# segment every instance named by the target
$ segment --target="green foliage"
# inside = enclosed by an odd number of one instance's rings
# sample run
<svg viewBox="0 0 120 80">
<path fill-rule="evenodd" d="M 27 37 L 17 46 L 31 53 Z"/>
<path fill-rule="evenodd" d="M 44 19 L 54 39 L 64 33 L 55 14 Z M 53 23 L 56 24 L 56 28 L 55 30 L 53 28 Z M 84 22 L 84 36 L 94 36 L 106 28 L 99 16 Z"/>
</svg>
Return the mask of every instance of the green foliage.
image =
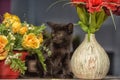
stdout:
<svg viewBox="0 0 120 80">
<path fill-rule="evenodd" d="M 108 16 L 104 11 L 105 10 L 101 10 L 100 12 L 89 13 L 89 12 L 85 10 L 84 5 L 83 7 L 81 6 L 77 6 L 77 12 L 80 19 L 80 21 L 78 23 L 84 32 L 87 32 L 89 34 L 94 33 L 99 30 L 104 21 L 106 20 Z"/>
<path fill-rule="evenodd" d="M 22 41 L 23 35 L 19 34 L 15 34 L 14 37 L 15 37 L 14 44 L 16 45 L 13 45 L 14 49 L 12 50 L 24 50 L 24 47 L 23 49 L 21 42 L 22 44 Z"/>
<path fill-rule="evenodd" d="M 25 66 L 25 62 L 20 59 L 22 58 L 20 58 L 22 55 L 22 53 L 18 53 L 14 54 L 13 52 L 9 52 L 9 54 L 5 62 L 5 64 L 9 65 L 7 64 L 9 64 L 11 69 L 15 70 L 13 71 L 18 71 L 23 74 L 26 72 L 24 71 L 28 68 Z"/>
<path fill-rule="evenodd" d="M 35 52 L 37 53 L 39 61 L 40 61 L 44 70 L 47 71 L 46 66 L 45 62 L 44 64 L 45 59 L 41 51 L 42 50 L 36 49 Z"/>
<path fill-rule="evenodd" d="M 11 62 L 10 66 L 13 70 L 17 71 L 21 71 L 19 72 L 23 74 L 26 72 L 24 71 L 28 69 L 27 68 L 25 65 L 24 61 L 22 61 L 18 58 L 17 60 L 17 58 L 13 58 L 12 60 L 11 58 Z"/>
<path fill-rule="evenodd" d="M 9 64 L 11 68 L 12 69 L 16 71 L 18 71 L 23 74 L 26 72 L 24 71 L 28 68 L 25 65 L 25 61 L 21 60 L 21 57 L 19 57 L 25 54 L 23 53 L 24 54 L 18 53 L 14 53 L 14 50 L 20 51 L 22 51 L 20 52 L 25 51 L 29 52 L 29 54 L 33 54 L 31 53 L 37 54 L 38 57 L 40 62 L 42 65 L 45 71 L 46 71 L 46 64 L 44 63 L 45 59 L 41 49 L 42 49 L 44 41 L 43 36 L 43 31 L 44 31 L 46 27 L 45 24 L 39 25 L 41 26 L 37 26 L 30 24 L 29 24 L 26 22 L 22 23 L 19 18 L 18 16 L 12 14 L 6 13 L 5 13 L 3 17 L 4 18 L 1 24 L 0 25 L 0 36 L 1 36 L 5 37 L 1 40 L 5 40 L 6 38 L 6 43 L 1 44 L 6 46 L 2 49 L 0 50 L 5 50 L 5 51 L 7 55 L 6 57 L 5 55 L 5 64 Z M 47 48 L 45 49 L 48 53 L 48 54 L 50 53 L 48 49 Z M 26 48 L 26 45 L 30 45 L 28 46 Z M 0 53 L 1 55 L 2 53 L 2 52 Z"/>
<path fill-rule="evenodd" d="M 0 34 L 4 34 L 6 37 L 10 31 L 10 29 L 6 28 L 4 24 L 0 24 Z"/>
<path fill-rule="evenodd" d="M 84 24 L 86 24 L 87 27 L 89 20 L 88 22 L 89 16 L 89 15 L 85 9 L 85 8 L 81 6 L 77 6 L 76 9 L 77 7 L 77 12 L 81 22 Z"/>
<path fill-rule="evenodd" d="M 29 28 L 32 28 L 27 32 L 29 33 L 33 33 L 37 35 L 38 34 L 42 33 L 46 28 L 45 24 L 40 25 L 42 26 L 36 26 L 30 25 Z"/>
</svg>

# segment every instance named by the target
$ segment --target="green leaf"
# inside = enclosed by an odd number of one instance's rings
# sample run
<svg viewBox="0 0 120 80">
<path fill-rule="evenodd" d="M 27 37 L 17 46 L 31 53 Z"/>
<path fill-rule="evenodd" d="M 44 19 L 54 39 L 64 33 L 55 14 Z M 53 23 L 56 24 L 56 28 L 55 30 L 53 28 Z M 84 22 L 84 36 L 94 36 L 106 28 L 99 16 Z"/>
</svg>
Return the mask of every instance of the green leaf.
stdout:
<svg viewBox="0 0 120 80">
<path fill-rule="evenodd" d="M 31 30 L 30 33 L 35 33 L 36 35 L 42 33 L 46 28 L 45 24 L 40 25 L 42 26 L 34 26 L 35 29 Z"/>
<path fill-rule="evenodd" d="M 102 10 L 101 12 L 97 12 L 96 19 L 97 17 L 97 24 L 96 29 L 99 30 L 99 29 L 103 23 L 108 17 L 106 13 L 105 13 L 103 9 Z"/>
<path fill-rule="evenodd" d="M 10 67 L 15 71 L 20 71 L 20 73 L 24 74 L 26 69 L 28 68 L 25 66 L 25 62 L 19 59 L 15 58 L 14 57 L 11 61 Z"/>
<path fill-rule="evenodd" d="M 15 38 L 14 43 L 16 45 L 13 45 L 15 51 L 16 50 L 23 50 L 22 43 L 23 35 L 19 34 L 14 34 Z"/>
<path fill-rule="evenodd" d="M 82 29 L 83 31 L 88 32 L 88 26 L 82 22 L 80 20 L 78 23 Z"/>
<path fill-rule="evenodd" d="M 84 24 L 88 24 L 88 18 L 89 16 L 87 12 L 84 7 L 80 6 L 77 6 L 77 12 L 79 17 L 82 23 L 83 21 Z"/>
<path fill-rule="evenodd" d="M 90 17 L 89 20 L 90 18 L 89 23 L 89 27 L 91 28 L 95 28 L 96 24 L 96 13 L 90 13 Z"/>
<path fill-rule="evenodd" d="M 44 70 L 47 71 L 46 66 L 45 62 L 44 64 L 45 59 L 42 53 L 39 49 L 35 50 L 36 54 L 37 53 L 39 60 L 41 63 Z"/>
<path fill-rule="evenodd" d="M 95 27 L 96 29 L 96 13 L 95 12 L 93 13 L 89 13 L 90 17 L 89 18 L 89 29 L 90 33 L 95 33 L 96 32 Z"/>
</svg>

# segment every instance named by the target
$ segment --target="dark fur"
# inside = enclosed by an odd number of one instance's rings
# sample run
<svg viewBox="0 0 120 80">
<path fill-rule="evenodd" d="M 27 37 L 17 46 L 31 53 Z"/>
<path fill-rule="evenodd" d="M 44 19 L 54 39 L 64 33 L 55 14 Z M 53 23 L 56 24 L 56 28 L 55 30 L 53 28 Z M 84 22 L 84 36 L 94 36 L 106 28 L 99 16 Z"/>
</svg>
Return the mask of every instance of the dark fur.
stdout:
<svg viewBox="0 0 120 80">
<path fill-rule="evenodd" d="M 72 78 L 72 77 L 70 69 L 70 52 L 71 54 L 70 50 L 72 45 L 72 37 L 73 29 L 73 25 L 72 23 L 66 24 L 58 24 L 50 22 L 47 22 L 47 23 L 51 28 L 52 31 L 51 32 L 52 39 L 51 40 L 51 45 L 50 45 L 52 53 L 51 57 L 48 57 L 46 60 L 47 68 L 47 72 L 45 76 L 45 77 L 52 78 Z"/>
</svg>

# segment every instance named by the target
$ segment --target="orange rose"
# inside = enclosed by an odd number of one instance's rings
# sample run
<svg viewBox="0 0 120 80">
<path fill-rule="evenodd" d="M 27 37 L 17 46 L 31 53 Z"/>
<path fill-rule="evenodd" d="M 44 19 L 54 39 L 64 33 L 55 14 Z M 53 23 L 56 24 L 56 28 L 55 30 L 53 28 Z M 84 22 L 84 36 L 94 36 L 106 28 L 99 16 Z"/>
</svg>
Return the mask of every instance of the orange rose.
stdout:
<svg viewBox="0 0 120 80">
<path fill-rule="evenodd" d="M 8 13 L 6 13 L 3 15 L 4 19 L 8 19 L 12 18 L 12 15 Z"/>
<path fill-rule="evenodd" d="M 19 31 L 21 27 L 21 23 L 19 22 L 14 22 L 12 25 L 12 31 L 15 33 L 19 32 Z"/>
<path fill-rule="evenodd" d="M 20 22 L 20 18 L 18 16 L 14 15 L 12 15 L 12 19 L 15 21 Z"/>
<path fill-rule="evenodd" d="M 0 53 L 0 60 L 4 60 L 7 56 L 8 55 L 8 51 L 2 51 L 4 52 Z"/>
<path fill-rule="evenodd" d="M 23 35 L 24 34 L 28 31 L 28 29 L 25 25 L 24 27 L 21 27 L 19 31 L 19 33 Z"/>
<path fill-rule="evenodd" d="M 15 22 L 19 22 L 20 24 L 20 20 L 18 16 L 10 14 L 11 13 L 5 13 L 4 15 L 4 19 L 2 23 L 6 25 L 6 27 L 12 26 L 11 25 Z"/>
<path fill-rule="evenodd" d="M 33 48 L 31 49 L 39 48 L 40 41 L 39 43 L 39 41 L 34 33 L 30 33 L 30 34 L 24 36 L 22 44 L 23 47 L 28 48 Z"/>
<path fill-rule="evenodd" d="M 0 36 L 0 60 L 2 60 L 6 58 L 7 56 L 5 55 L 9 54 L 5 51 L 4 50 L 4 49 L 6 46 L 8 42 L 7 38 L 5 37 L 7 36 L 1 35 Z"/>
</svg>

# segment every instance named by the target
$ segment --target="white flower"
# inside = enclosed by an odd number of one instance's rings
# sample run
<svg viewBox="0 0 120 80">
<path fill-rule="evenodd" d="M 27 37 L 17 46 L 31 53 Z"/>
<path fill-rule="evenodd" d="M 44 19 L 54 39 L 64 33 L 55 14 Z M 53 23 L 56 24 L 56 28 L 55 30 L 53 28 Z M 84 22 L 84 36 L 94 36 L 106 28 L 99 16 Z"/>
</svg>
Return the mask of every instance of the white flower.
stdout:
<svg viewBox="0 0 120 80">
<path fill-rule="evenodd" d="M 13 55 L 8 55 L 8 56 L 5 61 L 5 64 L 10 64 L 11 63 L 11 59 L 17 59 L 23 54 L 19 53 L 17 53 Z"/>
<path fill-rule="evenodd" d="M 28 27 L 29 30 L 34 30 L 36 28 L 32 27 Z"/>
<path fill-rule="evenodd" d="M 11 40 L 15 40 L 15 38 L 12 33 L 9 33 L 9 35 L 11 39 Z"/>
</svg>

